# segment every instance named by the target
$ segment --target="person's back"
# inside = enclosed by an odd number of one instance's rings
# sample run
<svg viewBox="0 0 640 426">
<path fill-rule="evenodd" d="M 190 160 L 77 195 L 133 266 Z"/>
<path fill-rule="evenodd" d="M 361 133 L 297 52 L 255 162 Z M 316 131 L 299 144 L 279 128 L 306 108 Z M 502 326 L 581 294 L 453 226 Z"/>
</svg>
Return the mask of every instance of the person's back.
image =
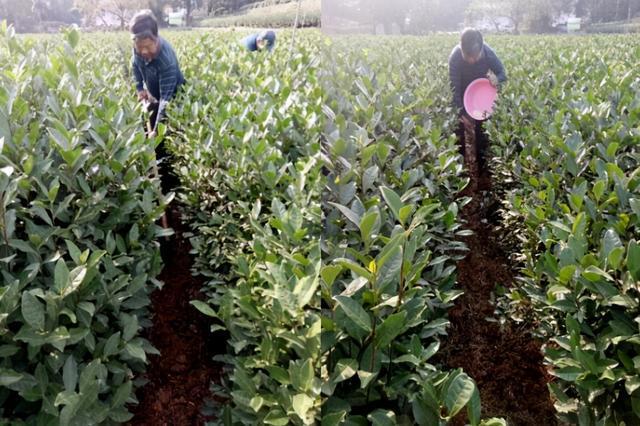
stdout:
<svg viewBox="0 0 640 426">
<path fill-rule="evenodd" d="M 276 35 L 274 31 L 270 30 L 266 30 L 259 33 L 255 33 L 248 36 L 244 38 L 242 42 L 246 49 L 250 51 L 259 51 L 265 48 L 270 52 L 274 48 L 276 39 Z"/>
</svg>

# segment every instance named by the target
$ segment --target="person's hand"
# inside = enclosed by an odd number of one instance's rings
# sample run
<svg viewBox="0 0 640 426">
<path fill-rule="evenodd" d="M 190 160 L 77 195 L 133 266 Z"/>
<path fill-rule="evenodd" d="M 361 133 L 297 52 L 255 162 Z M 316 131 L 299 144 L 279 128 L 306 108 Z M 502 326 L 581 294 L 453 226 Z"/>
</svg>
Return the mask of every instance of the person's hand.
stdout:
<svg viewBox="0 0 640 426">
<path fill-rule="evenodd" d="M 490 69 L 487 74 L 487 78 L 488 78 L 493 87 L 497 88 L 499 83 L 499 82 L 497 77 Z"/>
<path fill-rule="evenodd" d="M 151 131 L 148 135 L 148 139 L 152 139 L 156 137 L 157 135 L 157 131 L 153 130 L 155 131 Z"/>
<path fill-rule="evenodd" d="M 150 101 L 150 99 L 149 92 L 146 90 L 144 89 L 137 92 L 138 101 Z"/>
</svg>

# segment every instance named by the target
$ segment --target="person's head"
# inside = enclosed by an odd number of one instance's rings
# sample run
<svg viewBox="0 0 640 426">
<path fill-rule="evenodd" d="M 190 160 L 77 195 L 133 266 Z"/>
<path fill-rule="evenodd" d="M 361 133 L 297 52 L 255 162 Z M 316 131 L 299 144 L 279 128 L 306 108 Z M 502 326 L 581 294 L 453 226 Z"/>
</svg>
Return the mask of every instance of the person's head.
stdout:
<svg viewBox="0 0 640 426">
<path fill-rule="evenodd" d="M 141 11 L 134 16 L 130 23 L 130 32 L 131 32 L 136 52 L 146 60 L 149 61 L 156 57 L 159 50 L 158 23 L 151 11 Z"/>
<path fill-rule="evenodd" d="M 468 63 L 473 64 L 477 62 L 482 57 L 483 47 L 483 37 L 479 31 L 471 28 L 467 28 L 462 32 L 460 45 L 461 47 L 463 59 Z"/>
<path fill-rule="evenodd" d="M 272 49 L 275 42 L 275 32 L 271 30 L 267 30 L 260 32 L 256 38 L 256 45 L 259 51 L 265 48 Z"/>
</svg>

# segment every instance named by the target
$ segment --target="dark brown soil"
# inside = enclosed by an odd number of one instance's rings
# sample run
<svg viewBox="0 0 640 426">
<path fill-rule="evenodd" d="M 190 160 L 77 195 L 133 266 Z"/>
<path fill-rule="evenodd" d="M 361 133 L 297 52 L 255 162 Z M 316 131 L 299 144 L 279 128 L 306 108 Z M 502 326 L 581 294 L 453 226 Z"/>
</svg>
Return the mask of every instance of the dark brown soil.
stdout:
<svg viewBox="0 0 640 426">
<path fill-rule="evenodd" d="M 189 254 L 190 245 L 182 236 L 182 229 L 177 211 L 171 211 L 170 216 L 170 224 L 176 230 L 176 234 L 163 244 L 162 250 L 165 267 L 159 279 L 164 282 L 163 288 L 152 294 L 153 325 L 146 336 L 162 355 L 151 357 L 145 378 L 150 381 L 136 392 L 140 403 L 134 410 L 134 418 L 130 421 L 130 425 L 169 426 L 191 426 L 204 424 L 208 419 L 200 413 L 205 400 L 213 399 L 210 389 L 211 382 L 220 383 L 221 366 L 211 360 L 215 352 L 210 346 L 212 339 L 209 321 L 190 304 L 191 300 L 204 298 L 200 291 L 203 283 L 201 278 L 193 277 L 190 271 L 192 260 Z"/>
<path fill-rule="evenodd" d="M 448 336 L 439 355 L 441 360 L 451 368 L 461 368 L 475 380 L 480 389 L 483 418 L 504 417 L 510 426 L 534 426 L 557 425 L 554 408 L 547 387 L 550 378 L 543 365 L 543 357 L 540 351 L 541 344 L 525 330 L 519 330 L 508 324 L 500 325 L 494 313 L 492 294 L 497 283 L 508 288 L 513 284 L 514 278 L 506 256 L 501 250 L 493 231 L 492 214 L 496 204 L 491 195 L 491 176 L 487 170 L 472 173 L 472 181 L 461 195 L 470 196 L 473 200 L 462 210 L 462 217 L 474 234 L 463 239 L 470 249 L 468 255 L 458 263 L 458 282 L 464 293 L 449 312 L 451 324 Z M 456 417 L 454 424 L 465 425 L 466 414 Z"/>
</svg>

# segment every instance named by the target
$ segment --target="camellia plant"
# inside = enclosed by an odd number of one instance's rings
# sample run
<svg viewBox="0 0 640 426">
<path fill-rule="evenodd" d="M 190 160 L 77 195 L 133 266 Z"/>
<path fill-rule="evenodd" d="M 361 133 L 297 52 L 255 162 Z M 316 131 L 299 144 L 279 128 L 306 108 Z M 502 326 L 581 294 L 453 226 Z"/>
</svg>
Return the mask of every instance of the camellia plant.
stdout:
<svg viewBox="0 0 640 426">
<path fill-rule="evenodd" d="M 639 158 L 637 154 L 640 80 L 633 71 L 640 50 L 632 40 L 622 36 L 596 37 L 591 41 L 544 39 L 545 49 L 530 49 L 533 40 L 527 39 L 505 46 L 512 90 L 503 98 L 491 126 L 491 135 L 502 157 L 500 175 L 516 183 L 505 196 L 504 213 L 522 224 L 518 248 L 522 262 L 520 285 L 510 293 L 512 317 L 534 323 L 545 340 L 544 351 L 550 373 L 558 379 L 550 386 L 560 418 L 572 424 L 634 424 L 640 422 L 640 380 L 638 376 L 639 310 L 640 249 L 638 245 L 638 219 L 640 215 L 640 179 L 638 175 Z M 535 63 L 545 64 L 544 72 L 533 75 L 518 58 L 525 49 Z"/>
<path fill-rule="evenodd" d="M 79 41 L 79 33 L 70 29 L 61 40 L 33 41 L 19 38 L 3 23 L 0 44 L 0 229 L 0 411 L 0 418 L 13 424 L 20 418 L 27 424 L 87 424 L 126 422 L 132 417 L 125 405 L 135 401 L 133 376 L 144 369 L 147 353 L 158 353 L 140 334 L 141 328 L 148 325 L 149 292 L 161 284 L 154 279 L 162 267 L 156 238 L 165 234 L 156 223 L 169 200 L 161 195 L 158 180 L 153 177 L 154 153 L 141 132 L 140 114 L 123 94 L 130 89 L 119 68 L 114 70 L 105 60 L 111 55 L 87 50 Z"/>
<path fill-rule="evenodd" d="M 415 93 L 442 89 L 443 79 L 418 88 L 422 82 L 414 78 L 400 82 L 393 77 L 407 64 L 392 63 L 390 52 L 397 44 L 379 45 L 376 54 L 360 53 L 338 43 L 327 50 L 332 64 L 324 68 L 325 117 L 324 146 L 327 185 L 323 195 L 324 213 L 322 287 L 323 424 L 416 424 L 427 425 L 446 424 L 466 407 L 470 424 L 503 424 L 498 418 L 481 422 L 480 396 L 474 381 L 460 370 L 447 371 L 432 362 L 448 324 L 445 313 L 462 291 L 456 289 L 455 261 L 463 257 L 466 249 L 458 238 L 467 234 L 457 217 L 459 210 L 469 199 L 454 199 L 467 183 L 453 137 L 447 136 L 452 124 L 446 102 L 435 104 L 430 97 L 417 97 Z M 425 64 L 426 73 L 433 73 L 439 63 Z M 414 55 L 403 51 L 402 60 L 411 61 Z"/>
<path fill-rule="evenodd" d="M 229 400 L 217 422 L 225 424 L 314 424 L 320 420 L 320 337 L 319 294 L 321 214 L 320 210 L 321 164 L 319 153 L 321 94 L 317 80 L 318 58 L 316 35 L 300 39 L 294 53 L 279 49 L 267 56 L 254 56 L 227 35 L 227 40 L 203 35 L 195 53 L 191 44 L 184 66 L 189 85 L 183 97 L 171 111 L 171 147 L 177 159 L 176 170 L 182 185 L 179 196 L 185 207 L 185 220 L 191 228 L 190 238 L 195 256 L 194 272 L 209 278 L 205 290 L 210 297 L 208 303 L 193 301 L 194 306 L 206 315 L 218 319 L 213 329 L 225 329 L 229 336 L 227 354 L 219 357 L 229 368 L 229 384 L 222 391 Z M 196 126 L 183 126 L 188 122 L 200 123 Z"/>
</svg>

